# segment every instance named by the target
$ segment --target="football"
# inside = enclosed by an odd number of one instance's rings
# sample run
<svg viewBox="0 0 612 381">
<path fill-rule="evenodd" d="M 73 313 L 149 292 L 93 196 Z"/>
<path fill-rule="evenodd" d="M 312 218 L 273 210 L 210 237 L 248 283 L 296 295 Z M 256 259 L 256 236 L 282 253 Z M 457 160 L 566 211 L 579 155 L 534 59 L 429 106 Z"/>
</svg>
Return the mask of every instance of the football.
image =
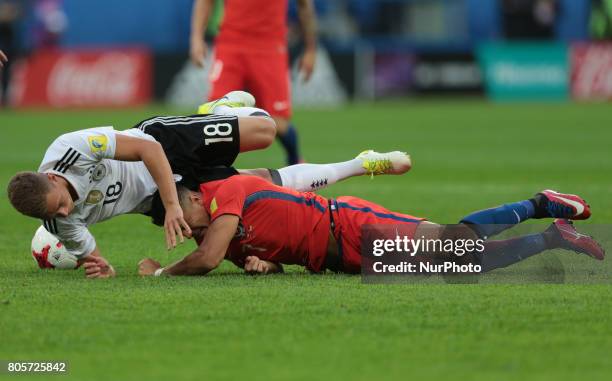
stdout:
<svg viewBox="0 0 612 381">
<path fill-rule="evenodd" d="M 47 269 L 51 268 L 56 269 L 74 269 L 78 267 L 78 261 L 77 257 L 69 253 L 62 243 L 54 236 L 47 231 L 44 226 L 40 226 L 37 230 L 31 242 L 31 249 L 33 257 L 41 269 Z"/>
</svg>

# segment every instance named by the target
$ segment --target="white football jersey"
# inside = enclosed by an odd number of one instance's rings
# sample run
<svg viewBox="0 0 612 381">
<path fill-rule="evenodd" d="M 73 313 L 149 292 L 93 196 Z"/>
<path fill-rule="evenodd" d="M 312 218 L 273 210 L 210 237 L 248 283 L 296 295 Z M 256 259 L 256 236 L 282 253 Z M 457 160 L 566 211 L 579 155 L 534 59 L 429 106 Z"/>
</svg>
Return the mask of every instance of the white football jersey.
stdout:
<svg viewBox="0 0 612 381">
<path fill-rule="evenodd" d="M 45 228 L 59 239 L 71 253 L 79 257 L 88 256 L 96 247 L 96 241 L 86 226 L 123 214 L 148 212 L 150 206 L 150 197 L 158 188 L 143 162 L 130 162 L 114 160 L 117 133 L 150 140 L 155 140 L 150 136 L 137 129 L 116 132 L 112 127 L 98 127 L 64 134 L 57 138 L 47 150 L 38 171 L 42 173 L 52 173 L 63 177 L 72 185 L 78 196 L 71 214 L 67 218 L 58 217 L 52 220 L 44 221 Z"/>
</svg>

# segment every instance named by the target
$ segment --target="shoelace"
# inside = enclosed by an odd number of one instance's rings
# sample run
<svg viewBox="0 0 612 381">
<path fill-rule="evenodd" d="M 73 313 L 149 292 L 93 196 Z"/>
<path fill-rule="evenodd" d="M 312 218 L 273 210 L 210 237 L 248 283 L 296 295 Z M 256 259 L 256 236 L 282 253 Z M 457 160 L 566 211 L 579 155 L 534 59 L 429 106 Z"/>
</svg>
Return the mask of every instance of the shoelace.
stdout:
<svg viewBox="0 0 612 381">
<path fill-rule="evenodd" d="M 378 160 L 368 161 L 367 166 L 367 170 L 370 175 L 371 179 L 372 178 L 376 175 L 383 174 L 392 167 L 392 165 L 391 160 L 387 159 L 376 159 Z"/>
</svg>

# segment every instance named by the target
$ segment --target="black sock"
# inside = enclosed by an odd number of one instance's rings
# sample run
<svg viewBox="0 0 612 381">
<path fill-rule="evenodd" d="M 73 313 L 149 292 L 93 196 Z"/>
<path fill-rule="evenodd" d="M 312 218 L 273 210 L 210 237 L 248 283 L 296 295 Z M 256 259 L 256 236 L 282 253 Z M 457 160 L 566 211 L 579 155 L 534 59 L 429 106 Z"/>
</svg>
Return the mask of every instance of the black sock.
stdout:
<svg viewBox="0 0 612 381">
<path fill-rule="evenodd" d="M 537 194 L 534 198 L 530 199 L 534 206 L 535 214 L 533 218 L 539 219 L 544 218 L 549 218 L 550 214 L 547 209 L 548 200 L 545 196 L 541 194 Z"/>
</svg>

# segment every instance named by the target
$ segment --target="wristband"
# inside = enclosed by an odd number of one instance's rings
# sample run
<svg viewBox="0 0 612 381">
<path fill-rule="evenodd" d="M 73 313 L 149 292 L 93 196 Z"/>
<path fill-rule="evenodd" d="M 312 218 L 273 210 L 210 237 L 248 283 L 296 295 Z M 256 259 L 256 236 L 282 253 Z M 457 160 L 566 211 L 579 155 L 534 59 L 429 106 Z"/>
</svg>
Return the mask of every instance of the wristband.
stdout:
<svg viewBox="0 0 612 381">
<path fill-rule="evenodd" d="M 160 277 L 158 276 L 162 275 L 162 273 L 164 270 L 164 268 L 162 267 L 155 270 L 154 275 L 156 277 Z"/>
</svg>

